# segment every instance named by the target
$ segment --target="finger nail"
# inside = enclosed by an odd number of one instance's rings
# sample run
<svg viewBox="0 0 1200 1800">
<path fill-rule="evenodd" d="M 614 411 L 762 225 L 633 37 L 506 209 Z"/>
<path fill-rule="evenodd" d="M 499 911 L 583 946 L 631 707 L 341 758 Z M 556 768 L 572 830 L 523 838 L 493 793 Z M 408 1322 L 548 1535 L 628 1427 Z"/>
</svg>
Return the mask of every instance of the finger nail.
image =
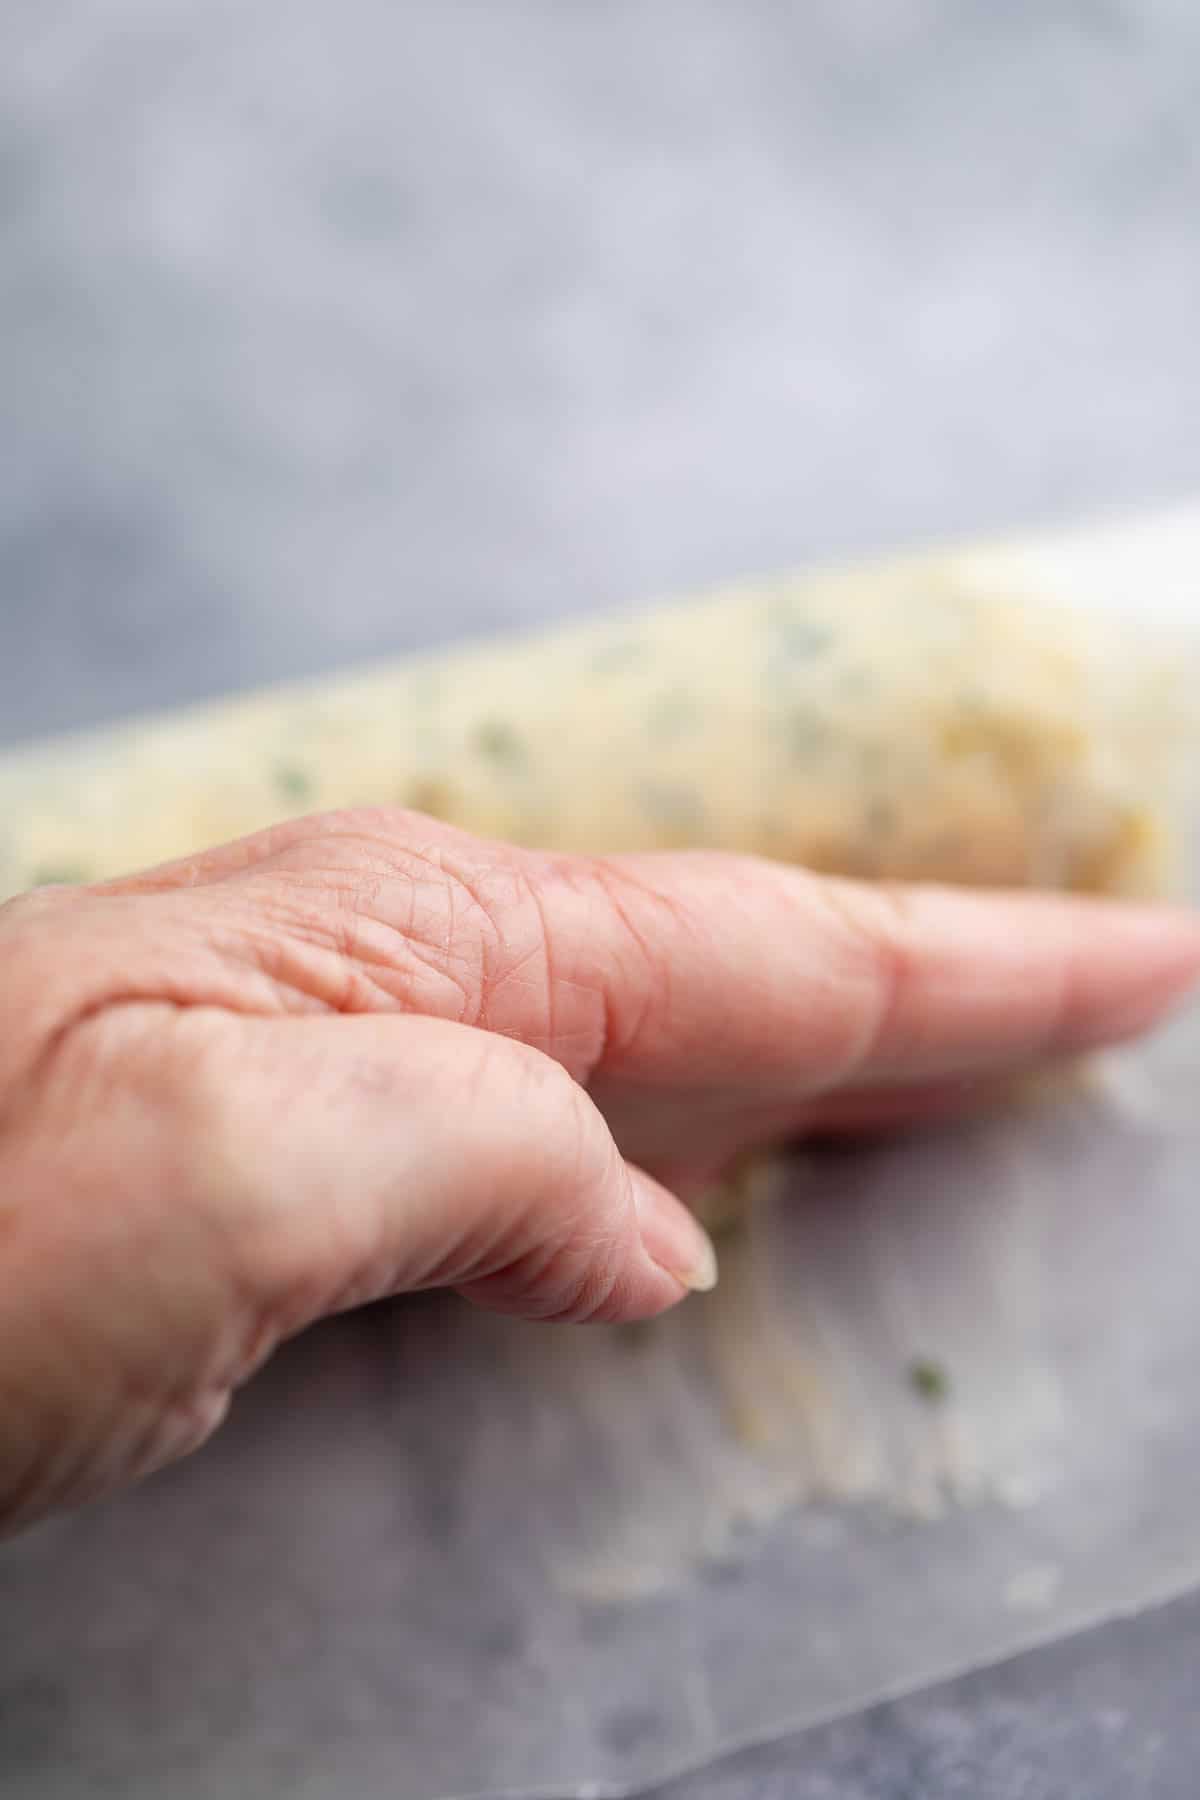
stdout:
<svg viewBox="0 0 1200 1800">
<path fill-rule="evenodd" d="M 675 1196 L 638 1170 L 632 1170 L 633 1189 L 642 1243 L 651 1259 L 693 1292 L 709 1292 L 716 1286 L 718 1275 L 717 1257 L 710 1238 L 690 1212 Z"/>
</svg>

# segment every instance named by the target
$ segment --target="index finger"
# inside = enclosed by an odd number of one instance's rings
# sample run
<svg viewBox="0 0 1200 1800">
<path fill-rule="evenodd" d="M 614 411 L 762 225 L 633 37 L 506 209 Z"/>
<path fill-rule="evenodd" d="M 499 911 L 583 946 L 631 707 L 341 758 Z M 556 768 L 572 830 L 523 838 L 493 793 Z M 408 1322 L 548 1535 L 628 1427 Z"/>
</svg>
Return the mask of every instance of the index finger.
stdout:
<svg viewBox="0 0 1200 1800">
<path fill-rule="evenodd" d="M 641 1086 L 656 1093 L 790 1101 L 840 1088 L 1000 1071 L 1113 1042 L 1152 1025 L 1200 974 L 1200 922 L 1188 911 L 1027 892 L 1003 894 L 843 881 L 751 857 L 694 851 L 596 859 L 543 855 L 482 841 L 415 815 L 385 810 L 306 820 L 125 883 L 109 884 L 108 892 L 152 896 L 159 907 L 182 888 L 195 910 L 205 889 L 228 938 L 227 882 L 269 901 L 275 930 L 299 929 L 304 948 L 271 960 L 271 973 L 319 1004 L 346 1007 L 346 961 L 365 959 L 369 977 L 356 1004 L 438 1014 L 515 1036 L 556 1058 L 587 1084 Z"/>
<path fill-rule="evenodd" d="M 933 887 L 894 887 L 838 880 L 751 859 L 686 853 L 617 859 L 598 866 L 618 925 L 605 941 L 568 946 L 576 964 L 589 962 L 605 996 L 608 1030 L 598 1075 L 662 1087 L 754 1089 L 766 1100 L 861 1085 L 981 1073 L 1069 1055 L 1132 1036 L 1156 1023 L 1200 976 L 1200 920 L 1184 911 L 1038 893 L 988 893 Z"/>
</svg>

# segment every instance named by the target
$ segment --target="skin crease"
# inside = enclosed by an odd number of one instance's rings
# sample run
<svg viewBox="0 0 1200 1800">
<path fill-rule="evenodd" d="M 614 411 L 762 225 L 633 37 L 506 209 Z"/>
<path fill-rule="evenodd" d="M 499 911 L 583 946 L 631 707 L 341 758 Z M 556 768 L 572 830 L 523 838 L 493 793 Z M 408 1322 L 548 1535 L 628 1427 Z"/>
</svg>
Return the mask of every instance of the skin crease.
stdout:
<svg viewBox="0 0 1200 1800">
<path fill-rule="evenodd" d="M 1018 1073 L 1149 1029 L 1200 976 L 1200 925 L 1188 914 L 1083 900 L 862 886 L 748 858 L 690 852 L 598 860 L 540 855 L 474 839 L 413 813 L 388 809 L 301 820 L 153 873 L 86 889 L 39 889 L 0 910 L 0 1527 L 7 1530 L 128 1482 L 198 1446 L 220 1422 L 235 1392 L 279 1342 L 321 1316 L 387 1294 L 450 1286 L 476 1304 L 545 1320 L 630 1320 L 654 1315 L 716 1278 L 710 1243 L 674 1194 L 696 1194 L 740 1151 L 807 1132 L 891 1128 L 980 1105 Z"/>
</svg>

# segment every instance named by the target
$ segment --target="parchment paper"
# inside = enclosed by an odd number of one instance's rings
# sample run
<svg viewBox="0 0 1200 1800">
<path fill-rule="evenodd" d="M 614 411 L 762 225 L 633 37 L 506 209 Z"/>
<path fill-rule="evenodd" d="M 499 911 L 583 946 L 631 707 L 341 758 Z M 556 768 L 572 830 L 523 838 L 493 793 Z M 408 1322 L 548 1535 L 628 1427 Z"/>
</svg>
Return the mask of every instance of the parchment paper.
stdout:
<svg viewBox="0 0 1200 1800">
<path fill-rule="evenodd" d="M 0 1552 L 0 1774 L 21 1800 L 91 1794 L 416 1800 L 479 1793 L 620 1794 L 749 1740 L 825 1718 L 1189 1588 L 1200 1579 L 1200 1355 L 1197 1077 L 1200 1027 L 1194 1016 L 1078 1088 L 1003 1119 L 875 1149 L 802 1155 L 758 1205 L 748 1237 L 726 1244 L 721 1288 L 657 1327 L 623 1332 L 557 1331 L 486 1318 L 443 1300 L 396 1303 L 324 1326 L 288 1348 L 240 1400 L 230 1424 L 195 1461 L 105 1505 L 43 1526 Z M 1176 604 L 1188 611 L 1200 558 L 1173 555 Z"/>
</svg>

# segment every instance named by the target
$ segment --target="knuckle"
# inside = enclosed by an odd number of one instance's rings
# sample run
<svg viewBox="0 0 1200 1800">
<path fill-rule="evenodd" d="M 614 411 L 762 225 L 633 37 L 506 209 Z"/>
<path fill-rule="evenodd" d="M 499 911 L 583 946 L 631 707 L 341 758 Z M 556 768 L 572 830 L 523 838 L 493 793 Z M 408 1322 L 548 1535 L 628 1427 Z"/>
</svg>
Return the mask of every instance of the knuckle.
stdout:
<svg viewBox="0 0 1200 1800">
<path fill-rule="evenodd" d="M 551 1192 L 558 1197 L 588 1195 L 603 1179 L 607 1170 L 606 1131 L 590 1098 L 564 1065 L 522 1041 L 479 1032 L 479 1053 L 471 1079 L 470 1096 L 484 1102 L 500 1088 L 497 1065 L 502 1058 L 506 1071 L 504 1085 L 510 1090 L 514 1148 L 525 1164 L 539 1196 Z"/>
<path fill-rule="evenodd" d="M 619 1283 L 615 1271 L 609 1266 L 592 1262 L 574 1266 L 566 1259 L 561 1259 L 561 1266 L 554 1274 L 554 1278 L 543 1284 L 541 1303 L 530 1308 L 530 1315 L 546 1323 L 608 1323 L 623 1316 Z"/>
<path fill-rule="evenodd" d="M 868 884 L 847 880 L 822 877 L 819 894 L 841 930 L 863 992 L 847 1074 L 891 1048 L 898 1020 L 904 1015 L 915 967 L 913 898 L 902 884 L 886 882 Z"/>
<path fill-rule="evenodd" d="M 302 868 L 259 878 L 261 904 L 291 950 L 273 952 L 294 971 L 296 982 L 321 982 L 321 997 L 341 1010 L 371 1010 L 385 1004 L 492 1029 L 516 1028 L 522 1036 L 537 1038 L 552 1017 L 551 966 L 546 925 L 535 872 L 510 859 L 489 858 L 484 847 L 411 843 L 398 846 L 387 836 L 364 835 L 363 825 L 306 848 Z"/>
<path fill-rule="evenodd" d="M 677 897 L 661 892 L 628 869 L 604 858 L 591 864 L 591 878 L 609 929 L 601 934 L 609 945 L 610 978 L 604 982 L 605 1016 L 602 1052 L 594 1059 L 610 1065 L 638 1061 L 644 1047 L 669 1035 L 675 999 L 672 950 L 677 955 L 680 938 L 691 929 L 691 922 Z"/>
<path fill-rule="evenodd" d="M 113 1107 L 124 1111 L 141 1102 L 162 1113 L 170 1061 L 162 1056 L 157 1024 L 171 1009 L 150 1003 L 129 1003 L 100 1006 L 67 1022 L 52 1051 L 48 1067 L 50 1081 L 83 1125 L 95 1117 L 97 1110 Z"/>
<path fill-rule="evenodd" d="M 604 1316 L 613 1296 L 631 1225 L 629 1197 L 617 1149 L 591 1099 L 563 1067 L 535 1051 L 516 1045 L 519 1071 L 514 1096 L 519 1127 L 517 1151 L 526 1201 L 514 1235 L 514 1253 L 499 1284 L 529 1317 L 579 1320 Z"/>
<path fill-rule="evenodd" d="M 529 1049 L 524 1058 L 529 1083 L 536 1094 L 538 1109 L 553 1127 L 548 1136 L 556 1151 L 550 1174 L 556 1183 L 583 1197 L 591 1194 L 607 1175 L 609 1163 L 607 1137 L 592 1101 L 563 1065 L 537 1051 Z"/>
<path fill-rule="evenodd" d="M 460 976 L 466 1001 L 465 1022 L 496 1030 L 512 1030 L 527 1041 L 542 1042 L 552 1033 L 554 972 L 546 916 L 537 880 L 528 869 L 455 859 L 452 864 L 443 858 L 442 869 L 446 954 Z"/>
</svg>

